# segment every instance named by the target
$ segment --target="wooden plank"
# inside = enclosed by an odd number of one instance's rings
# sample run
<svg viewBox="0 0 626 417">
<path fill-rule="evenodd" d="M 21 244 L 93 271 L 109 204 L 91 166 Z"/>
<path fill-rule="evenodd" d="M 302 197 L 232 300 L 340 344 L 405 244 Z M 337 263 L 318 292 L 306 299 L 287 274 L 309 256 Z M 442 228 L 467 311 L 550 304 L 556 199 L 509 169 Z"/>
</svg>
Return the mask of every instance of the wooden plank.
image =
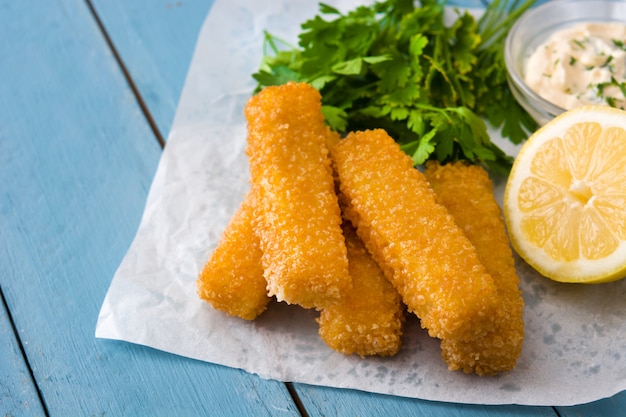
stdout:
<svg viewBox="0 0 626 417">
<path fill-rule="evenodd" d="M 128 1 L 91 0 L 94 8 L 141 94 L 146 103 L 163 138 L 167 138 L 194 50 L 197 37 L 208 12 L 213 4 L 213 0 L 170 0 L 159 2 L 148 0 Z"/>
<path fill-rule="evenodd" d="M 160 3 L 144 1 L 132 2 L 93 0 L 94 6 L 113 42 L 150 110 L 161 133 L 166 137 L 175 111 L 175 103 L 182 87 L 197 34 L 212 0 Z M 455 415 L 507 415 L 552 416 L 556 415 L 551 407 L 519 407 L 515 406 L 493 407 L 450 405 L 377 395 L 353 391 L 339 390 L 295 384 L 295 388 L 310 415 L 335 415 L 344 413 L 368 415 L 380 414 L 381 410 L 390 410 L 389 414 L 408 412 L 415 414 L 436 415 L 445 411 Z M 453 5 L 479 7 L 483 0 L 454 0 Z M 158 25 L 153 22 L 168 21 L 167 25 Z"/>
<path fill-rule="evenodd" d="M 0 1 L 0 80 L 0 258 L 0 283 L 45 406 L 50 416 L 85 415 L 297 415 L 296 407 L 284 385 L 231 369 L 162 353 L 149 348 L 93 338 L 98 311 L 113 274 L 133 238 L 161 150 L 87 6 L 79 0 L 42 1 L 35 8 L 28 2 Z M 20 392 L 9 391 L 10 401 L 20 401 Z"/>
<path fill-rule="evenodd" d="M 590 403 L 576 406 L 566 407 L 556 407 L 560 417 L 584 417 L 591 416 L 614 417 L 623 417 L 626 413 L 626 391 L 623 391 L 615 396 Z"/>
<path fill-rule="evenodd" d="M 0 342 L 0 382 L 0 414 L 4 416 L 45 416 L 44 410 L 23 355 L 1 293 L 0 291 Z"/>
<path fill-rule="evenodd" d="M 535 407 L 510 405 L 502 406 L 488 406 L 448 403 L 429 401 L 375 394 L 353 390 L 338 390 L 302 384 L 294 384 L 294 388 L 297 392 L 309 416 L 356 415 L 363 417 L 386 415 L 408 416 L 413 415 L 424 417 L 434 416 L 459 417 L 486 417 L 507 416 L 530 417 L 555 417 L 559 415 L 550 407 Z"/>
</svg>

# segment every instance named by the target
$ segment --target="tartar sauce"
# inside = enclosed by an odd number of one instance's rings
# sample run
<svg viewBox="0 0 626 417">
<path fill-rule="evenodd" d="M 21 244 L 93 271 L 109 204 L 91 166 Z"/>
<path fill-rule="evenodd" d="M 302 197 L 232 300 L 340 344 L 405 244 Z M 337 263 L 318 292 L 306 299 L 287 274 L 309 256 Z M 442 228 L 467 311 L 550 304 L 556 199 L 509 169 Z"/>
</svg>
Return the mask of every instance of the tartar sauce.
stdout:
<svg viewBox="0 0 626 417">
<path fill-rule="evenodd" d="M 545 99 L 565 109 L 571 109 L 586 104 L 604 104 L 619 108 L 626 108 L 626 24 L 616 23 L 581 23 L 555 32 L 549 39 L 535 50 L 526 62 L 525 80 L 530 88 Z"/>
</svg>

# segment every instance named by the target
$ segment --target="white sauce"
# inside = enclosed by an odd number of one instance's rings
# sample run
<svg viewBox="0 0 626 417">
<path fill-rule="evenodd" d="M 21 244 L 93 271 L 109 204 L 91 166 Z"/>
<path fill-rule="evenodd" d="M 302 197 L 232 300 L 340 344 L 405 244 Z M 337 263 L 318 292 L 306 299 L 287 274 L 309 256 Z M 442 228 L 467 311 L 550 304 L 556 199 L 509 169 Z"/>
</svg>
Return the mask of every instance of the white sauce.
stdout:
<svg viewBox="0 0 626 417">
<path fill-rule="evenodd" d="M 570 109 L 587 104 L 603 104 L 626 109 L 626 98 L 624 94 L 626 90 L 626 24 L 616 23 L 581 23 L 556 32 L 533 52 L 526 63 L 525 80 L 530 88 L 545 99 L 565 109 Z"/>
</svg>

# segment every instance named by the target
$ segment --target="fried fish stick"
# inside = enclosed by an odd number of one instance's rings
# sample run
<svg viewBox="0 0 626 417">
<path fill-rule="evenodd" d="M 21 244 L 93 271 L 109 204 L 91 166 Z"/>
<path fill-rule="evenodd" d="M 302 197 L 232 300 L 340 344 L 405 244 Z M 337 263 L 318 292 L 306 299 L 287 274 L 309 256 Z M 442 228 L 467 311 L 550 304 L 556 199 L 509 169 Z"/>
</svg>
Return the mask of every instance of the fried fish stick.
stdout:
<svg viewBox="0 0 626 417">
<path fill-rule="evenodd" d="M 325 124 L 321 109 L 321 96 L 312 86 L 302 83 L 290 83 L 276 87 L 267 87 L 248 101 L 245 112 L 248 123 L 248 144 L 246 152 L 249 158 L 252 184 L 260 189 L 260 197 L 255 209 L 255 230 L 261 242 L 262 261 L 270 295 L 274 295 L 278 300 L 308 308 L 322 309 L 336 303 L 352 285 L 348 269 L 347 251 L 341 228 L 341 215 L 336 193 L 327 142 L 331 133 Z"/>
<path fill-rule="evenodd" d="M 342 298 L 340 303 L 323 310 L 318 318 L 319 334 L 328 346 L 335 350 L 348 355 L 356 354 L 362 357 L 374 355 L 385 356 L 394 356 L 401 348 L 404 317 L 404 309 L 399 295 L 372 258 L 350 224 L 345 222 L 343 228 L 348 252 L 349 270 L 352 277 L 353 289 Z"/>
<path fill-rule="evenodd" d="M 235 316 L 248 320 L 254 319 L 264 311 L 270 299 L 267 293 L 261 260 L 262 255 L 258 239 L 254 232 L 253 225 L 254 192 L 249 192 L 223 232 L 221 239 L 205 265 L 197 281 L 198 293 L 200 297 L 210 303 L 214 308 L 222 311 L 229 315 Z"/>
<path fill-rule="evenodd" d="M 411 160 L 384 130 L 371 130 L 350 134 L 332 149 L 334 162 L 339 179 L 341 192 L 347 204 L 345 215 L 356 227 L 357 233 L 388 278 L 392 282 L 410 311 L 416 314 L 431 336 L 439 338 L 453 338 L 461 340 L 472 340 L 492 330 L 496 301 L 496 290 L 493 280 L 479 260 L 475 249 L 444 207 L 435 201 L 435 195 L 423 174 L 413 167 Z"/>
<path fill-rule="evenodd" d="M 521 352 L 524 335 L 523 307 L 524 303 L 519 286 L 519 278 L 515 269 L 514 260 L 504 224 L 502 212 L 493 195 L 493 186 L 486 172 L 481 167 L 460 162 L 443 165 L 431 161 L 424 172 L 437 196 L 437 201 L 446 207 L 477 250 L 479 258 L 493 278 L 498 291 L 499 309 L 496 315 L 496 326 L 494 331 L 481 338 L 469 342 L 452 339 L 446 339 L 441 342 L 442 356 L 451 370 L 462 370 L 467 373 L 474 372 L 480 375 L 490 375 L 513 369 Z"/>
</svg>

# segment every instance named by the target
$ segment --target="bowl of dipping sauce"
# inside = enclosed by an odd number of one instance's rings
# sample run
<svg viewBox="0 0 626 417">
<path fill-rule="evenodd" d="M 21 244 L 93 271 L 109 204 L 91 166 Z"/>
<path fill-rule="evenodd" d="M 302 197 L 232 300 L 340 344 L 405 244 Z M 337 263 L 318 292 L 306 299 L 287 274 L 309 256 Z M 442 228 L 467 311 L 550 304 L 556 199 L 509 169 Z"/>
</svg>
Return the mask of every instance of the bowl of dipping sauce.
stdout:
<svg viewBox="0 0 626 417">
<path fill-rule="evenodd" d="M 541 125 L 545 123 L 566 110 L 588 104 L 599 104 L 626 109 L 626 0 L 553 0 L 533 8 L 521 16 L 507 35 L 504 53 L 509 85 L 513 94 L 523 108 Z"/>
</svg>

